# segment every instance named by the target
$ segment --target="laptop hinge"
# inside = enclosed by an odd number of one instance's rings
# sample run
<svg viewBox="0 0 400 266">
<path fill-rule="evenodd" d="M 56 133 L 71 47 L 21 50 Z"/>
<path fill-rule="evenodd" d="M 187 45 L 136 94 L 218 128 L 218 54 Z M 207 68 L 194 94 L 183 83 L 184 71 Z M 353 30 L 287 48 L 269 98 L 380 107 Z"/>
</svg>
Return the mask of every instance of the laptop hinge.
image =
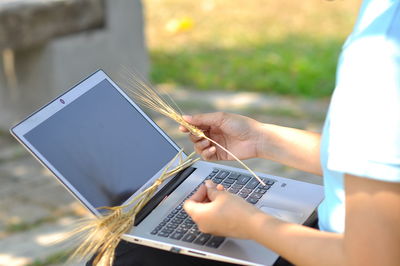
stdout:
<svg viewBox="0 0 400 266">
<path fill-rule="evenodd" d="M 143 219 L 149 215 L 154 208 L 167 196 L 171 194 L 180 184 L 196 170 L 197 169 L 193 167 L 189 167 L 187 168 L 182 170 L 154 195 L 152 199 L 148 202 L 136 216 L 134 224 L 135 226 L 139 224 Z"/>
</svg>

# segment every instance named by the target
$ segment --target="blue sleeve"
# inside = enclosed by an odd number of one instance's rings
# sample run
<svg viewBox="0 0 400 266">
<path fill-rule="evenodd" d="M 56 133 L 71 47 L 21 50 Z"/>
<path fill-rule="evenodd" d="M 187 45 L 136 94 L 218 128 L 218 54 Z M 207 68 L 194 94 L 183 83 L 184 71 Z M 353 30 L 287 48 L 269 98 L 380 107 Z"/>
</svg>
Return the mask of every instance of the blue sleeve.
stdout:
<svg viewBox="0 0 400 266">
<path fill-rule="evenodd" d="M 390 182 L 400 182 L 400 43 L 398 34 L 393 39 L 391 35 L 376 35 L 370 34 L 355 40 L 345 48 L 340 59 L 337 75 L 337 84 L 331 103 L 330 132 L 328 168 L 334 171 Z"/>
</svg>

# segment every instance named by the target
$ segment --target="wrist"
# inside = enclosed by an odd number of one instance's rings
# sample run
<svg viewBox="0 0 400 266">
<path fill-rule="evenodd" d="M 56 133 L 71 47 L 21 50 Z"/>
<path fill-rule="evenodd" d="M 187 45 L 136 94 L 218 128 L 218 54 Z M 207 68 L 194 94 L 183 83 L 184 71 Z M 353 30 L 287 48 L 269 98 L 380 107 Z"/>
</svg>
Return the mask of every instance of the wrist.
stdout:
<svg viewBox="0 0 400 266">
<path fill-rule="evenodd" d="M 249 235 L 249 239 L 253 240 L 259 243 L 260 244 L 265 245 L 266 241 L 266 237 L 271 235 L 271 233 L 284 223 L 283 221 L 272 216 L 259 210 L 258 212 L 253 215 L 250 222 L 250 226 L 251 230 Z"/>
<path fill-rule="evenodd" d="M 248 227 L 250 230 L 248 233 L 248 238 L 257 242 L 259 242 L 260 235 L 262 235 L 261 232 L 265 230 L 264 229 L 268 221 L 268 215 L 261 211 L 262 210 L 257 209 L 257 211 L 249 218 Z"/>
<path fill-rule="evenodd" d="M 268 158 L 268 154 L 266 152 L 268 149 L 267 144 L 268 146 L 268 138 L 269 124 L 259 123 L 257 130 L 258 131 L 257 135 L 258 135 L 257 139 L 256 148 L 256 157 L 259 158 L 264 158 L 264 159 Z"/>
</svg>

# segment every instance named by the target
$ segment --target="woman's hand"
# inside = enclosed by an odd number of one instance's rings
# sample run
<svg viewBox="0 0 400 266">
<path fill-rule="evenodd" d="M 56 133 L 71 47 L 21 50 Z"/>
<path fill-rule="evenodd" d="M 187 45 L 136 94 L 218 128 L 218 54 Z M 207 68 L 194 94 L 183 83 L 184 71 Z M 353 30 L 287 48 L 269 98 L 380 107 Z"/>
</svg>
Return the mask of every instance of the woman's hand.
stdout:
<svg viewBox="0 0 400 266">
<path fill-rule="evenodd" d="M 184 203 L 184 210 L 190 215 L 193 220 L 198 226 L 200 231 L 216 235 L 233 237 L 247 239 L 253 238 L 254 233 L 252 223 L 256 222 L 255 220 L 265 216 L 265 214 L 255 207 L 247 202 L 243 199 L 224 190 L 223 186 L 221 185 L 216 186 L 212 181 L 207 180 L 205 185 L 202 185 L 194 195 Z"/>
<path fill-rule="evenodd" d="M 206 135 L 227 149 L 240 159 L 242 160 L 256 157 L 270 160 L 308 172 L 310 172 L 318 175 L 322 175 L 320 159 L 320 144 L 321 138 L 320 134 L 312 132 L 269 124 L 265 124 L 244 116 L 221 112 L 184 116 L 186 121 L 202 129 Z M 223 150 L 215 146 L 208 140 L 203 138 L 199 138 L 190 134 L 190 138 L 194 144 L 195 151 L 199 154 L 206 160 L 232 160 L 233 158 Z M 181 125 L 180 130 L 184 132 L 189 131 Z"/>
<path fill-rule="evenodd" d="M 192 116 L 183 116 L 186 121 L 203 130 L 206 135 L 220 144 L 230 151 L 240 159 L 247 159 L 259 156 L 260 140 L 262 138 L 260 129 L 262 124 L 259 122 L 250 118 L 239 115 L 220 112 L 214 113 L 200 114 Z M 206 160 L 230 160 L 234 159 L 221 149 L 213 145 L 209 140 L 190 135 L 190 138 L 194 144 L 196 152 L 202 156 Z M 188 132 L 188 130 L 181 126 L 180 130 L 184 132 Z"/>
</svg>

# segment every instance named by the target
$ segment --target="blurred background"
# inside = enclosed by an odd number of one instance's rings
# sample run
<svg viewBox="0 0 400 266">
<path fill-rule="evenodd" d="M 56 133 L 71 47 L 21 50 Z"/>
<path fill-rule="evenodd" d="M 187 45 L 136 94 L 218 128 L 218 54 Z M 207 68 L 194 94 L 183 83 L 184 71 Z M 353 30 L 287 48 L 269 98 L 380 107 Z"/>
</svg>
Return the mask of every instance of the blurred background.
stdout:
<svg viewBox="0 0 400 266">
<path fill-rule="evenodd" d="M 346 0 L 334 1 L 313 0 L 303 1 L 287 1 L 257 0 L 244 3 L 240 1 L 206 0 L 192 2 L 171 0 L 144 1 L 146 7 L 147 37 L 152 66 L 151 77 L 154 83 L 168 83 L 200 90 L 252 91 L 293 96 L 314 97 L 328 97 L 334 86 L 334 76 L 336 61 L 342 42 L 351 30 L 359 2 Z"/>
<path fill-rule="evenodd" d="M 121 78 L 120 72 L 129 68 L 141 73 L 159 88 L 165 90 L 177 101 L 183 112 L 190 114 L 199 112 L 226 111 L 243 114 L 267 123 L 273 123 L 320 132 L 331 94 L 334 88 L 336 63 L 342 44 L 355 22 L 360 0 L 339 0 L 335 1 L 315 0 L 300 1 L 280 0 L 255 0 L 251 1 L 227 0 L 201 0 L 195 1 L 163 0 L 0 0 L 0 265 L 59 265 L 65 262 L 69 245 L 53 245 L 54 239 L 68 230 L 74 220 L 88 214 L 65 189 L 7 133 L 10 127 L 50 100 L 99 68 L 103 69 L 118 82 Z M 256 171 L 322 184 L 321 178 L 271 162 L 254 159 L 247 162 Z M 156 122 L 181 146 L 189 152 L 192 148 L 185 135 L 178 132 L 176 124 L 155 114 L 151 114 Z M 82 261 L 72 261 L 69 265 L 84 265 Z"/>
</svg>

